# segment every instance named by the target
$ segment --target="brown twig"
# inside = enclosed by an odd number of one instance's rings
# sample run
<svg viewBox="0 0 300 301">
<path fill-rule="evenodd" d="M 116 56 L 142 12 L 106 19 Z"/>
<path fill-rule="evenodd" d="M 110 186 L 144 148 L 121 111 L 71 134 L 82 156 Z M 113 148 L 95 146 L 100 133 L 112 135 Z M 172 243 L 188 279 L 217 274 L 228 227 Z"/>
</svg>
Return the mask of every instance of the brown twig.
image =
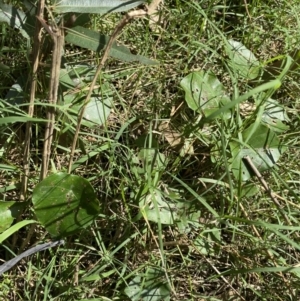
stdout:
<svg viewBox="0 0 300 301">
<path fill-rule="evenodd" d="M 37 69 L 38 71 L 41 43 L 41 31 L 42 27 L 40 22 L 36 21 L 34 41 L 33 54 L 33 62 L 31 83 L 29 104 L 28 111 L 28 116 L 31 117 L 33 116 L 35 95 L 37 83 Z M 29 172 L 30 170 L 29 166 L 30 156 L 30 145 L 32 128 L 32 122 L 28 121 L 26 124 L 26 129 L 24 145 L 23 165 L 24 173 L 22 178 L 22 182 L 20 196 L 20 200 L 24 201 L 26 198 L 27 189 Z M 37 12 L 37 16 L 43 18 L 44 9 L 45 5 L 45 0 L 41 0 L 38 5 Z"/>
<path fill-rule="evenodd" d="M 244 3 L 247 14 L 251 22 L 252 19 L 250 13 L 249 14 L 248 4 L 246 0 L 244 0 Z"/>
</svg>

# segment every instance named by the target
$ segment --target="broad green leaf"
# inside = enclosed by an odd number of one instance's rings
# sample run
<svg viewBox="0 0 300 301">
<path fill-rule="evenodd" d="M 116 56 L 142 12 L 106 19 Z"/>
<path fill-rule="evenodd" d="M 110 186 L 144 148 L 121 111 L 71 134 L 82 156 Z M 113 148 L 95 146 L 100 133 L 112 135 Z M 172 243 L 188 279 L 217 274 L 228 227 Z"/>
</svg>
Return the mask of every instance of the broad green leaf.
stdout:
<svg viewBox="0 0 300 301">
<path fill-rule="evenodd" d="M 79 87 L 85 82 L 90 82 L 93 80 L 96 70 L 96 68 L 87 64 L 80 64 L 76 65 L 69 65 L 71 66 L 66 65 L 66 69 L 68 72 L 68 74 L 72 81 L 75 86 Z"/>
<path fill-rule="evenodd" d="M 165 277 L 164 273 L 161 269 L 149 267 L 144 274 L 138 274 L 127 286 L 124 291 L 127 296 L 133 301 L 170 301 L 170 293 Z"/>
<path fill-rule="evenodd" d="M 261 172 L 270 169 L 279 159 L 281 155 L 284 150 L 281 146 L 278 138 L 274 132 L 264 125 L 262 124 L 257 127 L 257 128 L 248 141 L 248 145 L 252 148 L 248 148 L 240 143 L 236 141 L 230 143 L 230 147 L 232 154 L 232 171 L 237 179 L 241 174 L 241 179 L 244 181 L 248 180 L 252 175 L 251 170 L 246 164 L 243 159 L 245 156 L 249 156 L 251 160 L 257 169 Z M 245 130 L 242 136 L 244 141 L 246 140 L 251 132 L 253 125 L 252 125 L 247 129 Z"/>
<path fill-rule="evenodd" d="M 29 0 L 24 0 L 22 1 L 25 8 L 26 8 L 26 12 L 28 15 L 35 16 L 36 12 L 36 5 Z"/>
<path fill-rule="evenodd" d="M 264 114 L 262 116 L 262 122 L 268 127 L 275 132 L 280 133 L 282 133 L 288 130 L 289 128 L 289 126 L 288 126 L 282 122 L 282 121 L 278 119 L 274 119 L 269 116 L 270 115 Z"/>
<path fill-rule="evenodd" d="M 85 179 L 81 177 L 64 173 L 59 173 L 51 175 L 38 184 L 35 188 L 33 192 L 32 200 L 37 219 L 53 237 L 62 237 L 70 235 L 81 230 L 90 224 L 98 214 L 100 209 L 98 200 L 91 184 Z"/>
<path fill-rule="evenodd" d="M 219 228 L 214 227 L 210 229 L 209 228 L 201 233 L 201 235 L 198 235 L 194 241 L 193 242 L 193 247 L 199 252 L 204 255 L 208 255 L 208 253 L 211 257 L 213 255 L 217 255 L 216 252 L 219 252 L 218 244 L 219 245 L 222 243 L 221 234 L 221 229 Z"/>
<path fill-rule="evenodd" d="M 0 63 L 0 71 L 6 73 L 12 72 L 11 71 L 11 67 L 8 66 L 2 63 Z"/>
<path fill-rule="evenodd" d="M 142 149 L 143 148 L 153 149 L 158 149 L 159 145 L 159 142 L 157 138 L 153 135 L 151 135 L 147 133 L 148 134 L 143 134 L 139 136 L 138 137 L 134 142 L 136 146 Z M 145 159 L 145 156 L 142 155 L 142 156 L 139 157 Z"/>
<path fill-rule="evenodd" d="M 13 28 L 19 29 L 21 33 L 25 38 L 29 39 L 30 38 L 26 32 L 27 31 L 23 30 L 26 20 L 26 16 L 24 12 L 15 8 L 13 5 L 5 4 L 1 1 L 0 2 L 0 22 L 5 22 Z"/>
<path fill-rule="evenodd" d="M 84 26 L 88 26 L 88 22 L 89 24 L 91 22 L 91 18 L 90 14 L 87 14 L 70 12 L 63 15 L 64 17 L 64 22 L 68 25 L 68 23 L 69 21 L 71 26 L 66 26 L 67 27 Z"/>
<path fill-rule="evenodd" d="M 195 111 L 200 112 L 206 117 L 213 113 L 219 109 L 223 106 L 230 102 L 230 98 L 228 97 L 224 88 L 222 84 L 212 72 L 196 71 L 198 72 L 193 72 L 181 80 L 180 86 L 185 90 L 185 99 L 188 105 L 191 109 Z M 223 112 L 223 118 L 228 118 L 231 116 L 230 111 Z"/>
<path fill-rule="evenodd" d="M 248 49 L 241 43 L 237 41 L 232 40 L 228 40 L 228 44 L 225 49 L 230 59 L 229 65 L 235 70 L 239 72 L 239 76 L 240 75 L 245 78 L 251 80 L 257 78 L 260 73 L 260 66 L 259 62 L 253 53 Z"/>
<path fill-rule="evenodd" d="M 99 126 L 103 125 L 106 121 L 110 113 L 113 103 L 113 98 L 111 97 L 112 93 L 110 85 L 106 82 L 107 83 L 103 83 L 99 89 L 95 90 L 86 107 L 84 112 L 82 124 L 88 127 Z M 83 101 L 76 101 L 78 100 L 76 95 L 68 95 L 64 98 L 65 104 L 72 102 L 72 111 L 69 112 L 72 114 L 78 114 L 82 107 Z"/>
<path fill-rule="evenodd" d="M 67 30 L 68 34 L 66 36 L 65 40 L 68 42 L 83 48 L 86 48 L 93 51 L 98 52 L 104 49 L 109 41 L 109 37 L 100 33 L 80 26 L 77 26 Z M 132 54 L 128 48 L 124 46 L 120 45 L 118 46 L 116 42 L 115 42 L 110 50 L 109 55 L 117 59 L 128 62 L 138 61 L 143 64 L 150 65 L 157 64 L 157 62 L 147 58 L 143 56 L 137 55 Z"/>
<path fill-rule="evenodd" d="M 0 233 L 1 233 L 7 229 L 12 223 L 15 218 L 19 215 L 28 203 L 28 202 L 5 201 L 0 201 Z"/>
<path fill-rule="evenodd" d="M 54 4 L 52 8 L 56 13 L 78 12 L 79 13 L 89 13 L 104 14 L 108 13 L 117 12 L 127 11 L 145 2 L 145 0 L 57 0 Z"/>
<path fill-rule="evenodd" d="M 139 151 L 138 156 L 138 158 L 142 161 L 144 168 L 150 167 L 154 169 L 155 170 L 163 170 L 166 165 L 166 158 L 164 154 L 159 152 L 156 148 L 143 148 Z"/>
</svg>

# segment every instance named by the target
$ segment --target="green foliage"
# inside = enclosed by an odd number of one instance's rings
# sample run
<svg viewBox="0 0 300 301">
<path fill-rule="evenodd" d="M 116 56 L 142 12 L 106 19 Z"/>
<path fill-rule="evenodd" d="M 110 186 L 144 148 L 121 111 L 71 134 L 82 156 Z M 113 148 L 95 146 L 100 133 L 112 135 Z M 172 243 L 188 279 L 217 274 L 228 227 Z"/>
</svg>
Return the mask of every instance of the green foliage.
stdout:
<svg viewBox="0 0 300 301">
<path fill-rule="evenodd" d="M 37 221 L 35 220 L 24 220 L 15 224 L 7 229 L 2 233 L 0 235 L 0 243 L 1 243 L 7 239 L 9 237 L 15 233 L 23 227 L 27 226 L 28 225 L 33 223 L 37 223 Z M 9 219 L 4 219 L 4 222 L 7 224 L 11 222 L 11 221 L 10 217 Z"/>
<path fill-rule="evenodd" d="M 238 180 L 241 176 L 241 180 L 245 181 L 249 180 L 251 176 L 251 171 L 249 171 L 249 167 L 246 166 L 242 159 L 249 156 L 257 169 L 261 172 L 265 171 L 273 167 L 279 159 L 284 150 L 282 147 L 278 138 L 274 132 L 265 126 L 261 124 L 257 127 L 253 124 L 248 128 L 244 130 L 242 134 L 242 139 L 247 143 L 242 144 L 238 141 L 234 141 L 229 143 L 232 158 L 231 167 L 233 173 Z"/>
<path fill-rule="evenodd" d="M 52 9 L 57 13 L 79 12 L 80 13 L 90 13 L 103 14 L 107 13 L 127 11 L 145 2 L 145 0 L 121 1 L 123 0 L 102 0 L 99 4 L 99 0 L 82 0 L 84 1 L 78 0 L 60 0 L 54 2 Z"/>
<path fill-rule="evenodd" d="M 18 217 L 19 215 L 24 209 L 28 203 L 24 202 L 6 201 L 0 201 L 0 233 L 4 232 L 12 223 L 14 219 Z"/>
<path fill-rule="evenodd" d="M 69 29 L 66 37 L 66 41 L 73 44 L 83 48 L 86 48 L 93 51 L 98 52 L 104 49 L 109 41 L 109 37 L 94 31 L 80 26 L 76 26 L 75 28 Z M 131 62 L 138 61 L 141 63 L 149 65 L 153 65 L 157 64 L 157 62 L 142 56 L 132 54 L 128 48 L 122 45 L 118 45 L 114 42 L 109 54 L 111 56 L 117 59 L 127 62 Z"/>
<path fill-rule="evenodd" d="M 225 105 L 230 102 L 230 98 L 226 95 L 224 87 L 214 74 L 210 72 L 205 73 L 204 70 L 200 72 L 194 72 L 185 77 L 181 82 L 181 86 L 186 91 L 185 99 L 189 107 L 194 110 L 203 113 L 204 116 L 208 116 L 215 112 L 221 107 Z M 230 112 L 225 112 L 223 118 L 230 118 Z"/>
<path fill-rule="evenodd" d="M 128 285 L 125 290 L 125 294 L 133 301 L 140 301 L 138 300 L 147 301 L 170 301 L 170 292 L 168 288 L 167 284 L 164 283 L 163 279 L 164 274 L 161 270 L 153 268 L 154 267 L 150 267 L 144 272 L 146 273 L 141 273 L 133 278 Z"/>
<path fill-rule="evenodd" d="M 96 218 L 100 211 L 99 202 L 91 184 L 85 179 L 79 176 L 62 173 L 55 173 L 57 174 L 50 175 L 36 186 L 33 192 L 32 199 L 36 216 L 38 220 L 54 238 L 65 237 L 75 233 L 87 226 Z"/>
<path fill-rule="evenodd" d="M 228 45 L 226 45 L 225 50 L 230 59 L 229 66 L 234 70 L 241 76 L 246 79 L 252 80 L 258 77 L 260 73 L 260 64 L 252 52 L 247 48 L 240 42 L 232 40 L 228 40 Z"/>
<path fill-rule="evenodd" d="M 0 194 L 0 219 L 3 226 L 0 237 L 2 259 L 7 261 L 44 238 L 69 236 L 64 246 L 32 255 L 4 275 L 0 287 L 2 299 L 31 300 L 110 300 L 297 300 L 299 288 L 299 146 L 299 73 L 295 45 L 299 44 L 300 7 L 297 1 L 234 1 L 175 1 L 164 1 L 149 19 L 141 18 L 127 25 L 115 44 L 97 82 L 83 119 L 71 175 L 59 172 L 67 169 L 71 144 L 85 97 L 108 39 L 107 33 L 111 33 L 122 16 L 115 12 L 147 2 L 114 0 L 110 1 L 52 1 L 45 12 L 48 24 L 72 17 L 72 10 L 77 18 L 72 26 L 66 29 L 66 42 L 60 74 L 59 101 L 55 108 L 55 130 L 50 161 L 51 175 L 38 184 L 46 116 L 50 58 L 50 38 L 44 33 L 34 117 L 28 118 L 28 76 L 30 72 L 32 37 L 36 20 L 31 1 L 16 1 L 4 8 L 16 15 L 0 13 L 3 20 L 0 63 L 2 97 L 0 109 Z M 24 122 L 32 121 L 29 185 L 29 200 L 19 202 L 19 180 L 23 172 Z M 249 158 L 261 174 L 258 179 L 244 157 Z M 263 188 L 260 180 L 264 180 L 269 188 Z"/>
<path fill-rule="evenodd" d="M 246 129 L 240 130 L 235 135 L 233 134 L 228 145 L 231 153 L 229 160 L 231 169 L 235 178 L 244 181 L 250 180 L 251 172 L 247 166 L 242 162 L 244 157 L 249 156 L 256 168 L 260 171 L 265 171 L 272 167 L 279 159 L 284 150 L 275 132 L 281 132 L 289 128 L 281 122 L 287 120 L 286 114 L 283 108 L 270 98 L 265 101 L 264 98 L 267 97 L 268 93 L 255 94 L 250 92 L 255 98 L 255 102 L 263 114 L 259 113 L 254 123 L 250 124 Z M 229 107 L 235 108 L 238 114 L 241 110 L 233 107 L 232 103 L 223 86 L 216 76 L 210 72 L 206 73 L 202 72 L 194 72 L 188 75 L 180 82 L 185 92 L 185 100 L 190 108 L 204 115 L 204 117 L 213 116 L 221 116 L 226 119 L 230 118 L 232 113 L 226 109 Z M 227 48 L 229 57 L 229 66 L 244 78 L 253 79 L 259 75 L 258 62 L 252 53 L 241 43 L 230 40 L 228 42 L 231 48 Z M 221 145 L 217 145 L 212 151 L 213 158 Z M 217 111 L 225 115 L 216 115 Z M 263 105 L 264 101 L 268 105 Z M 240 103 L 236 100 L 236 104 Z M 213 160 L 218 161 L 214 158 Z"/>
</svg>

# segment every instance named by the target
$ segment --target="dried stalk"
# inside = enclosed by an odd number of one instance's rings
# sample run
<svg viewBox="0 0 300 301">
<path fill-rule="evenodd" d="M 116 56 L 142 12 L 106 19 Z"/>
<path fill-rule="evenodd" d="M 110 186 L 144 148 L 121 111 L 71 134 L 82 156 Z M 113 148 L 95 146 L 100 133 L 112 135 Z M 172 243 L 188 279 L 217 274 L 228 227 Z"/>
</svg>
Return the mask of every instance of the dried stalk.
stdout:
<svg viewBox="0 0 300 301">
<path fill-rule="evenodd" d="M 41 43 L 41 32 L 42 26 L 37 20 L 35 28 L 34 42 L 33 53 L 33 63 L 31 83 L 29 104 L 28 111 L 28 116 L 31 117 L 33 116 L 35 95 L 37 83 L 37 69 L 38 71 Z M 30 145 L 32 129 L 32 122 L 28 121 L 26 124 L 26 129 L 24 145 L 23 165 L 24 173 L 22 178 L 22 182 L 20 196 L 20 200 L 23 201 L 26 199 L 29 172 L 30 150 Z M 43 15 L 45 4 L 45 0 L 40 0 L 37 10 L 37 16 L 43 19 Z"/>
<path fill-rule="evenodd" d="M 53 41 L 53 45 L 52 62 L 50 78 L 49 91 L 49 97 L 48 101 L 50 105 L 47 110 L 47 121 L 45 133 L 42 164 L 40 180 L 43 180 L 47 175 L 49 164 L 51 152 L 51 147 L 53 139 L 55 119 L 55 107 L 57 103 L 58 90 L 62 51 L 64 43 L 64 32 L 62 29 L 62 24 L 58 27 L 51 27 L 47 25 L 43 19 L 38 18 L 39 20 L 50 35 Z"/>
</svg>

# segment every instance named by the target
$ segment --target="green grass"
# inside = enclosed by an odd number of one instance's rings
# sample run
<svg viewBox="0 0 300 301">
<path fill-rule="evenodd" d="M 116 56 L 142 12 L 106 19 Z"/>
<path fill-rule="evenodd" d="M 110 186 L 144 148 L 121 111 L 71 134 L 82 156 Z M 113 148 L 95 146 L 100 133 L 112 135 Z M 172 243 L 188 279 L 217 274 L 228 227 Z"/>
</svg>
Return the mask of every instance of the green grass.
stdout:
<svg viewBox="0 0 300 301">
<path fill-rule="evenodd" d="M 82 176 L 91 182 L 101 203 L 102 212 L 92 225 L 78 234 L 67 238 L 65 246 L 31 256 L 0 277 L 0 300 L 131 300 L 125 294 L 135 278 L 138 287 L 148 290 L 157 285 L 159 293 L 170 292 L 170 300 L 298 300 L 300 286 L 299 255 L 299 133 L 299 70 L 295 69 L 288 73 L 280 88 L 266 90 L 287 112 L 289 129 L 278 135 L 287 149 L 274 167 L 261 174 L 275 194 L 280 205 L 280 211 L 255 176 L 247 182 L 258 190 L 250 196 L 245 195 L 242 181 L 233 175 L 230 162 L 231 152 L 229 145 L 233 140 L 241 141 L 241 131 L 259 118 L 260 107 L 239 119 L 238 108 L 228 120 L 214 119 L 202 126 L 202 116 L 188 107 L 180 81 L 192 71 L 212 70 L 234 100 L 247 93 L 252 94 L 247 101 L 251 103 L 259 95 L 263 101 L 265 96 L 254 92 L 263 82 L 244 80 L 237 70 L 231 68 L 228 56 L 224 50 L 226 40 L 231 39 L 239 41 L 252 51 L 263 66 L 274 57 L 295 53 L 299 40 L 299 20 L 300 4 L 296 1 L 247 1 L 250 19 L 247 15 L 243 1 L 192 1 L 174 0 L 165 2 L 159 13 L 160 19 L 159 32 L 152 30 L 147 19 L 137 19 L 130 23 L 118 38 L 118 42 L 126 45 L 135 53 L 155 59 L 161 64 L 152 66 L 109 60 L 101 77 L 113 87 L 113 109 L 104 126 L 92 128 L 82 126 L 73 173 Z M 0 123 L 0 185 L 2 201 L 18 200 L 22 170 L 22 144 L 24 140 L 24 123 Z M 20 52 L 2 52 L 2 62 L 11 67 L 11 72 L 1 71 L 1 94 L 2 100 L 18 75 L 20 59 L 25 66 L 28 62 L 24 57 L 25 41 L 7 26 L 3 25 L 2 47 L 21 42 Z M 0 258 L 6 261 L 19 252 L 25 237 L 29 240 L 24 249 L 48 237 L 45 228 L 35 225 L 31 228 L 23 228 L 3 242 Z M 32 139 L 31 170 L 29 181 L 29 199 L 39 177 L 44 129 L 42 123 L 34 123 Z M 64 136 L 55 140 L 52 158 L 52 171 L 67 169 L 70 143 Z M 119 14 L 101 17 L 93 16 L 90 28 L 110 34 L 120 18 Z M 66 55 L 67 62 L 98 63 L 101 55 L 66 44 L 66 50 L 82 51 L 75 55 Z M 167 226 L 159 217 L 162 211 L 161 202 L 169 205 L 174 215 L 179 206 L 184 213 L 178 222 Z M 22 107 L 16 109 L 1 102 L 0 113 L 2 118 L 26 116 Z M 76 121 L 64 120 L 59 114 L 58 118 L 69 136 L 74 130 Z M 19 220 L 32 219 L 34 214 L 30 204 Z M 151 216 L 156 222 L 149 220 L 146 205 L 140 203 L 152 200 Z M 35 118 L 45 118 L 42 104 L 35 113 Z M 177 133 L 182 141 L 174 146 L 174 137 Z M 133 300 L 155 300 L 140 296 Z M 16 166 L 13 171 L 3 164 Z M 168 130 L 161 126 L 168 121 Z"/>
</svg>

